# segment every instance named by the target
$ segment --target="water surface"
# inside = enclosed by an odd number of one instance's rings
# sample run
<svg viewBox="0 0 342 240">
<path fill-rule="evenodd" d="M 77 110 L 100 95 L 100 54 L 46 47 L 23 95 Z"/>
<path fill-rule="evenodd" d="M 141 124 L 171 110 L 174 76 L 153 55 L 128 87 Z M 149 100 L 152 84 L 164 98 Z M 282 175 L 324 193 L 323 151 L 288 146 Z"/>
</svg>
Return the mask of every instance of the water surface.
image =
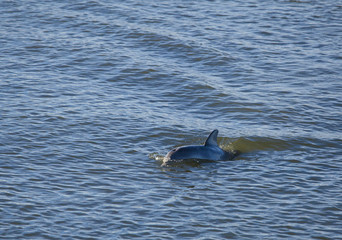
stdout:
<svg viewBox="0 0 342 240">
<path fill-rule="evenodd" d="M 0 2 L 0 235 L 2 239 L 340 239 L 342 226 L 341 163 L 342 149 L 342 78 L 342 1 L 288 1 L 284 0 L 250 1 L 134 1 L 7 1 Z M 220 147 L 239 150 L 243 153 L 234 160 L 163 168 L 159 159 L 175 146 L 203 143 L 212 129 L 219 129 Z"/>
</svg>

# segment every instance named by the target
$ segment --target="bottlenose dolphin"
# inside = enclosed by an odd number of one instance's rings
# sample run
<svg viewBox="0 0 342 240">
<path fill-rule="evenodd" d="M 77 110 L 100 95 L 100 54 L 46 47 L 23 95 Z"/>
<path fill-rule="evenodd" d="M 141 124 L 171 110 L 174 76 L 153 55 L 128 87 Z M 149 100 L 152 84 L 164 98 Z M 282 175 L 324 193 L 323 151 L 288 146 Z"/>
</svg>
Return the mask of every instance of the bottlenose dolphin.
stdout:
<svg viewBox="0 0 342 240">
<path fill-rule="evenodd" d="M 164 165 L 173 161 L 174 160 L 198 159 L 207 160 L 230 160 L 237 156 L 239 152 L 228 152 L 223 150 L 218 146 L 217 142 L 218 130 L 214 129 L 216 130 L 212 131 L 203 145 L 184 146 L 178 147 L 172 150 L 164 157 L 163 164 Z"/>
</svg>

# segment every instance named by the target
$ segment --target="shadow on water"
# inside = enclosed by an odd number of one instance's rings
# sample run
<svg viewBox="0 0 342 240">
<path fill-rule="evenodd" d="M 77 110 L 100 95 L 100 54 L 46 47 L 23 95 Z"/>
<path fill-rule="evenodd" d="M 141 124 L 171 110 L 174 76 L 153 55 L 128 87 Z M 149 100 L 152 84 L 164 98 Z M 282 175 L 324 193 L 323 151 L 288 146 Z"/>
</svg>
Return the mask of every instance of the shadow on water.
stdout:
<svg viewBox="0 0 342 240">
<path fill-rule="evenodd" d="M 183 159 L 185 160 L 173 161 L 172 162 L 165 164 L 161 163 L 161 167 L 169 169 L 185 171 L 191 171 L 191 168 L 198 168 L 204 165 L 205 164 L 209 164 L 214 163 L 216 162 L 212 160 L 194 159 Z"/>
</svg>

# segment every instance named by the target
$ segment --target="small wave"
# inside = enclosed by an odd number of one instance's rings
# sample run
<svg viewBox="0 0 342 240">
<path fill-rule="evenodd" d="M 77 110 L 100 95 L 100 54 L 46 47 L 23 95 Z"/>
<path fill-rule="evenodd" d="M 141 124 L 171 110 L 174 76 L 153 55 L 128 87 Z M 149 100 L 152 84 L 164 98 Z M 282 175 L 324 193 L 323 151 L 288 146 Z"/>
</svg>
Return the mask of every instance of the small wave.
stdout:
<svg viewBox="0 0 342 240">
<path fill-rule="evenodd" d="M 265 137 L 253 137 L 249 138 L 245 137 L 241 137 L 228 144 L 223 145 L 222 148 L 227 149 L 237 150 L 243 153 L 251 152 L 256 151 L 285 151 L 290 149 L 295 150 L 306 148 L 320 149 L 327 148 L 338 148 L 341 141 L 336 139 L 328 140 L 323 139 L 302 137 L 298 138 L 281 139 Z"/>
<path fill-rule="evenodd" d="M 268 138 L 260 138 L 252 139 L 241 137 L 231 143 L 231 148 L 235 149 L 233 150 L 238 150 L 242 153 L 250 152 L 255 151 L 280 151 L 288 149 L 290 145 L 287 141 L 278 139 Z"/>
</svg>

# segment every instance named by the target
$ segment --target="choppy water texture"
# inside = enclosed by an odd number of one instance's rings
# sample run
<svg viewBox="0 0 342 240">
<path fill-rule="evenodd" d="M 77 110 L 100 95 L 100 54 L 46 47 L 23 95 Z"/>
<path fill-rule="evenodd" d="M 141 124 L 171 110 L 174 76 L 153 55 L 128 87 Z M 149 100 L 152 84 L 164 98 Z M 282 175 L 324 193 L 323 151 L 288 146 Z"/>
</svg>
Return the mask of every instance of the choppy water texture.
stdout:
<svg viewBox="0 0 342 240">
<path fill-rule="evenodd" d="M 289 1 L 285 0 L 249 1 L 115 1 L 104 0 L 82 1 L 11 1 L 1 0 L 0 8 L 0 239 L 341 239 L 342 219 L 342 150 L 342 52 L 342 1 Z M 160 159 L 173 147 L 188 144 L 201 144 L 212 130 L 218 128 L 220 147 L 241 150 L 242 154 L 232 161 L 186 164 L 162 168 Z"/>
</svg>

